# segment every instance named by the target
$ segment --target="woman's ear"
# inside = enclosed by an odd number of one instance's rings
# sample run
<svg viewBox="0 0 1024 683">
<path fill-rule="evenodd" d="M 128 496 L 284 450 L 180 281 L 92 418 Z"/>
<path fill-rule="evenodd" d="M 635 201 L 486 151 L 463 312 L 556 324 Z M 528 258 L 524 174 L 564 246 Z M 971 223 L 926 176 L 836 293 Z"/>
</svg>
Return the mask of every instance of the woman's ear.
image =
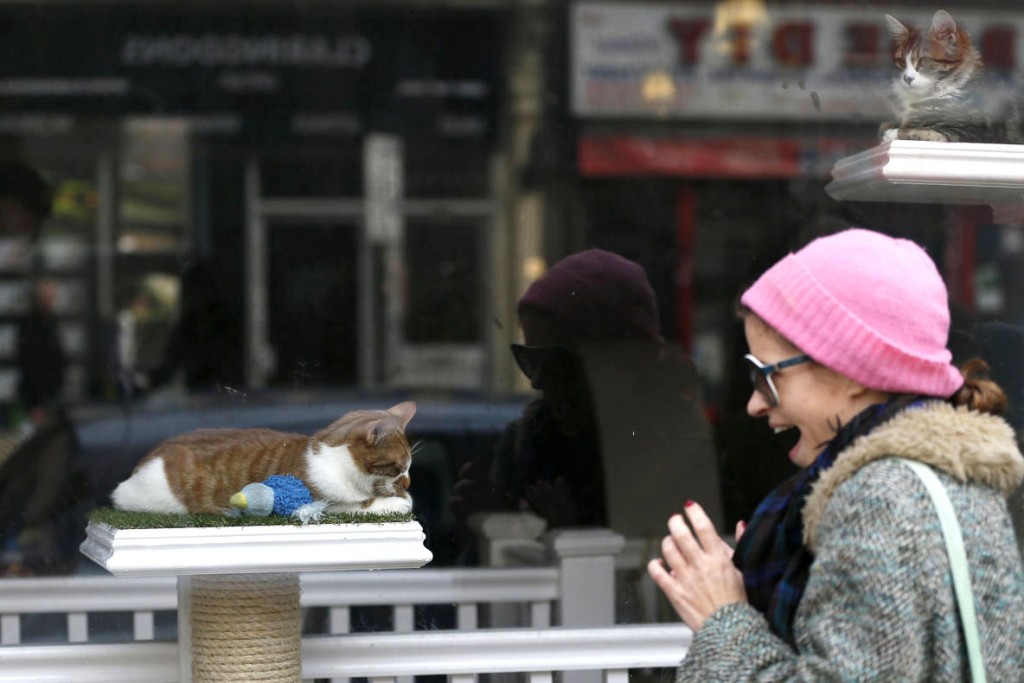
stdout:
<svg viewBox="0 0 1024 683">
<path fill-rule="evenodd" d="M 882 391 L 865 387 L 849 377 L 842 376 L 846 383 L 845 392 L 849 399 L 859 401 L 863 401 L 867 404 L 882 403 L 888 400 L 889 394 Z"/>
</svg>

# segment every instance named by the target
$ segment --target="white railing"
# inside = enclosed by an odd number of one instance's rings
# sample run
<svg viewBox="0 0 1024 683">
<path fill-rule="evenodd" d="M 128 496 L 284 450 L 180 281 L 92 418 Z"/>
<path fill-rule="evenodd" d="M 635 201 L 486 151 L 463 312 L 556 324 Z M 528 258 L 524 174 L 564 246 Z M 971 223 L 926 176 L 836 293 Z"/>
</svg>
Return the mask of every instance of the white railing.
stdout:
<svg viewBox="0 0 1024 683">
<path fill-rule="evenodd" d="M 328 634 L 349 633 L 350 608 L 364 606 L 386 606 L 391 609 L 395 632 L 413 631 L 413 611 L 417 605 L 455 605 L 455 628 L 476 629 L 481 625 L 478 614 L 480 605 L 513 604 L 525 606 L 524 626 L 542 628 L 552 625 L 552 606 L 558 595 L 560 570 L 555 567 L 525 568 L 433 569 L 311 573 L 300 575 L 301 603 L 306 608 L 323 607 L 329 609 Z M 22 644 L 22 617 L 33 614 L 67 614 L 67 643 L 85 643 L 89 641 L 89 614 L 129 612 L 133 615 L 132 640 L 153 640 L 155 613 L 160 610 L 176 610 L 177 590 L 175 577 L 118 578 L 99 575 L 55 578 L 14 578 L 0 581 L 0 654 L 4 646 Z"/>
<path fill-rule="evenodd" d="M 625 681 L 628 669 L 673 668 L 684 655 L 692 634 L 682 625 L 651 624 L 615 627 L 615 588 L 616 558 L 623 548 L 622 538 L 605 530 L 552 532 L 541 542 L 525 538 L 490 541 L 491 559 L 518 556 L 541 563 L 535 566 L 399 569 L 383 571 L 312 572 L 300 574 L 301 605 L 308 610 L 302 645 L 302 677 L 344 681 L 353 676 L 405 683 L 413 675 L 442 674 L 459 683 L 468 683 L 478 674 L 523 673 L 531 681 L 550 681 L 555 671 L 568 683 L 601 678 Z M 177 681 L 180 661 L 174 628 L 157 629 L 157 613 L 177 610 L 178 586 L 175 577 L 116 578 L 108 575 L 0 580 L 0 681 L 151 682 Z M 391 623 L 391 632 L 352 632 L 355 611 L 372 605 L 378 621 Z M 442 606 L 448 630 L 417 630 L 416 609 L 422 606 Z M 131 625 L 111 634 L 109 625 L 90 629 L 90 621 L 105 613 L 130 613 Z M 66 615 L 66 634 L 47 632 L 40 639 L 36 622 L 46 614 Z"/>
<path fill-rule="evenodd" d="M 376 683 L 392 683 L 400 676 L 444 674 L 454 683 L 470 683 L 478 673 L 525 673 L 530 683 L 550 682 L 554 672 L 600 671 L 610 683 L 627 683 L 630 669 L 672 669 L 684 658 L 693 633 L 683 625 L 633 625 L 589 629 L 583 628 L 512 629 L 465 631 L 438 631 L 400 634 L 383 633 L 304 637 L 302 644 L 302 673 L 303 679 L 369 677 Z M 113 683 L 126 680 L 135 683 L 175 683 L 179 680 L 176 642 L 105 645 L 69 645 L 0 649 L 0 683 L 26 682 Z"/>
<path fill-rule="evenodd" d="M 65 614 L 67 621 L 66 640 L 70 643 L 86 643 L 89 639 L 88 617 L 90 613 L 119 612 L 133 612 L 133 640 L 151 640 L 154 636 L 154 613 L 159 610 L 175 610 L 177 606 L 176 578 L 172 577 L 154 577 L 120 580 L 110 576 L 72 576 L 48 578 L 13 578 L 0 581 L 0 652 L 4 647 L 22 643 L 22 620 L 24 616 L 36 614 Z"/>
</svg>

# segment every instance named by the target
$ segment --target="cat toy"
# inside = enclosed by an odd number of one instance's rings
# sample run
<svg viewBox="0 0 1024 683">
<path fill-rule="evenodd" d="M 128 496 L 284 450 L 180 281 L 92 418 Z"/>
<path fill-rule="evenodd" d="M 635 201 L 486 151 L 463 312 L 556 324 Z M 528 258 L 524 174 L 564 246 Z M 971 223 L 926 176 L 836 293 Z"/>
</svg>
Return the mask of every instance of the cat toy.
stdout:
<svg viewBox="0 0 1024 683">
<path fill-rule="evenodd" d="M 282 516 L 293 516 L 299 519 L 303 524 L 318 521 L 327 505 L 326 501 L 315 501 L 307 486 L 297 477 L 290 475 L 272 475 L 262 482 L 256 482 L 248 484 L 230 498 L 232 516 L 266 517 L 272 514 Z"/>
</svg>

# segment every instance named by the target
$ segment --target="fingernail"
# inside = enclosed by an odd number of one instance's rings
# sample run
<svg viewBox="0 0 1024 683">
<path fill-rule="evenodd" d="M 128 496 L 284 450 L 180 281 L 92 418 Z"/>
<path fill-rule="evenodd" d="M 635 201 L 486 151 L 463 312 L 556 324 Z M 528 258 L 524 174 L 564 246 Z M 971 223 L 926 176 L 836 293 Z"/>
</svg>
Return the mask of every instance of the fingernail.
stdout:
<svg viewBox="0 0 1024 683">
<path fill-rule="evenodd" d="M 740 527 L 741 531 L 744 531 L 745 530 L 747 526 L 746 522 L 740 521 Z"/>
<path fill-rule="evenodd" d="M 689 508 L 695 504 L 696 503 L 692 500 L 687 500 L 684 506 L 685 508 Z"/>
</svg>

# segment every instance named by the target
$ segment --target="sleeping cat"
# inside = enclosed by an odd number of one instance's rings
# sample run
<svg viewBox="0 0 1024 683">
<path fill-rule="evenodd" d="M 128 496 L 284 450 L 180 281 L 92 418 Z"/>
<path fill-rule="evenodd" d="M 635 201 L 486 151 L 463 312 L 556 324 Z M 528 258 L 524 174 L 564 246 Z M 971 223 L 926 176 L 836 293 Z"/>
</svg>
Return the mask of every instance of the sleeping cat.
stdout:
<svg viewBox="0 0 1024 683">
<path fill-rule="evenodd" d="M 173 437 L 159 444 L 140 461 L 130 477 L 117 486 L 111 497 L 116 509 L 168 513 L 200 513 L 231 514 L 230 497 L 248 484 L 262 481 L 272 474 L 292 474 L 304 482 L 315 500 L 327 501 L 326 512 L 411 512 L 412 501 L 408 492 L 411 451 L 404 430 L 416 411 L 415 402 L 404 402 L 385 410 L 364 410 L 349 412 L 311 437 L 265 429 L 202 429 Z"/>
<path fill-rule="evenodd" d="M 1022 143 L 1024 138 L 1019 105 L 1009 88 L 986 83 L 981 55 L 971 42 L 969 34 L 943 9 L 935 12 L 927 32 L 906 26 L 891 16 L 886 15 L 888 29 L 894 40 L 893 60 L 897 70 L 892 83 L 891 102 L 896 121 L 883 123 L 879 131 L 883 143 L 897 139 L 948 142 L 979 142 Z"/>
</svg>

